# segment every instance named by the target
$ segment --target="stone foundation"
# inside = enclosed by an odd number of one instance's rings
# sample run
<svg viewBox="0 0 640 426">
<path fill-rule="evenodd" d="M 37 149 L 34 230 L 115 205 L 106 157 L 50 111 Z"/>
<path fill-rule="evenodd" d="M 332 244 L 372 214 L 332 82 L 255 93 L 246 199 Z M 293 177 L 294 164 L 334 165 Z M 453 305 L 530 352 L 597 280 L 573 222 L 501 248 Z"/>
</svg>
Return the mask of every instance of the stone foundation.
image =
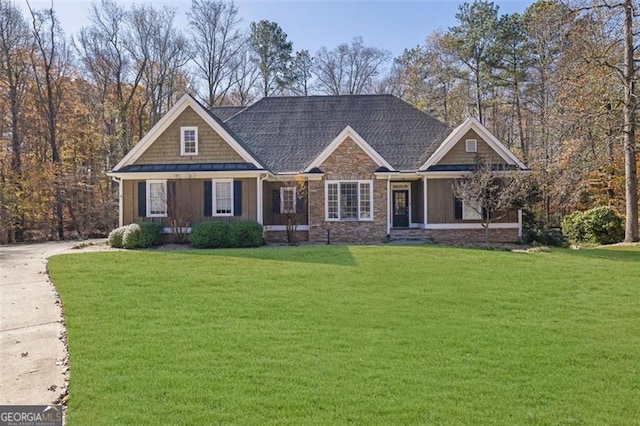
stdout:
<svg viewBox="0 0 640 426">
<path fill-rule="evenodd" d="M 426 230 L 426 236 L 436 242 L 448 244 L 453 244 L 457 245 L 464 244 L 479 244 L 485 242 L 485 229 L 458 229 L 456 230 Z M 502 229 L 489 227 L 489 239 L 490 243 L 517 243 L 520 239 L 518 235 L 518 229 Z"/>
<path fill-rule="evenodd" d="M 264 234 L 265 241 L 270 244 L 272 243 L 279 244 L 287 243 L 287 235 L 286 231 L 265 231 Z M 309 231 L 295 231 L 295 242 L 305 242 L 309 241 Z"/>
</svg>

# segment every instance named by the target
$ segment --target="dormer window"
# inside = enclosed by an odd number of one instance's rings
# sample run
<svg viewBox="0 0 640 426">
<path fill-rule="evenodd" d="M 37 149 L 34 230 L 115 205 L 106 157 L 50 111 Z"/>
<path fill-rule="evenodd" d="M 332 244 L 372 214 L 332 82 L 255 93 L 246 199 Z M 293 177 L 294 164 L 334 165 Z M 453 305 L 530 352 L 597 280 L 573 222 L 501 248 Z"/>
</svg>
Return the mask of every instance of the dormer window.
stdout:
<svg viewBox="0 0 640 426">
<path fill-rule="evenodd" d="M 181 127 L 181 156 L 193 156 L 198 155 L 198 127 Z"/>
<path fill-rule="evenodd" d="M 473 153 L 477 152 L 477 140 L 475 139 L 467 139 L 466 142 L 466 152 Z"/>
</svg>

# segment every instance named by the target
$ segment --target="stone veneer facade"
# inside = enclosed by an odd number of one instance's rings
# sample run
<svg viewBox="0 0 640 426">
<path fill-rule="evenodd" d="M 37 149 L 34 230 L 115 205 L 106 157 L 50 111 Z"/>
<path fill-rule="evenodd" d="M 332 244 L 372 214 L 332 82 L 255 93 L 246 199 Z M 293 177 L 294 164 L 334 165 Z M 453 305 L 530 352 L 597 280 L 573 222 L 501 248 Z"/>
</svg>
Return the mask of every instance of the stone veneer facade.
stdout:
<svg viewBox="0 0 640 426">
<path fill-rule="evenodd" d="M 327 230 L 333 243 L 379 243 L 385 240 L 387 229 L 387 180 L 377 180 L 374 173 L 379 166 L 350 138 L 346 138 L 323 163 L 320 168 L 324 173 L 322 180 L 310 180 L 308 186 L 308 198 L 310 215 L 309 242 L 327 242 Z M 344 181 L 347 180 L 369 180 L 373 182 L 373 221 L 325 221 L 325 187 L 326 181 Z"/>
<path fill-rule="evenodd" d="M 427 230 L 427 236 L 434 241 L 447 244 L 477 244 L 485 242 L 485 229 L 460 229 L 458 230 Z M 489 227 L 489 241 L 492 243 L 515 243 L 519 242 L 518 229 L 508 228 L 506 229 L 494 228 Z"/>
</svg>

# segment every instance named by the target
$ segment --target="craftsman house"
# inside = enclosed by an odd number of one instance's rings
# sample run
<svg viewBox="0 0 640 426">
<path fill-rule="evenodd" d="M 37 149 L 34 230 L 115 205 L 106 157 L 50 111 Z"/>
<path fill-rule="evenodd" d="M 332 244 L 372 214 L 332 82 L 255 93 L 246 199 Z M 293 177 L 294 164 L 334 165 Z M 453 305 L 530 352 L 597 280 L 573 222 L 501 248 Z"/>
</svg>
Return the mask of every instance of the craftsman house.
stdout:
<svg viewBox="0 0 640 426">
<path fill-rule="evenodd" d="M 298 240 L 324 242 L 329 232 L 332 241 L 354 243 L 381 242 L 388 238 L 430 238 L 437 241 L 481 241 L 484 236 L 480 218 L 476 212 L 454 197 L 452 186 L 455 179 L 470 172 L 479 153 L 497 166 L 524 170 L 525 166 L 477 120 L 470 118 L 453 130 L 429 115 L 390 95 L 283 97 L 264 98 L 247 107 L 216 107 L 209 110 L 186 94 L 108 174 L 119 182 L 119 219 L 121 225 L 145 221 L 159 221 L 169 228 L 174 225 L 186 227 L 202 221 L 256 221 L 263 225 L 267 242 L 285 239 L 284 214 L 296 214 Z M 517 241 L 522 231 L 521 212 L 513 210 L 491 225 L 492 241 Z M 300 180 L 305 183 L 304 197 L 299 199 Z"/>
</svg>

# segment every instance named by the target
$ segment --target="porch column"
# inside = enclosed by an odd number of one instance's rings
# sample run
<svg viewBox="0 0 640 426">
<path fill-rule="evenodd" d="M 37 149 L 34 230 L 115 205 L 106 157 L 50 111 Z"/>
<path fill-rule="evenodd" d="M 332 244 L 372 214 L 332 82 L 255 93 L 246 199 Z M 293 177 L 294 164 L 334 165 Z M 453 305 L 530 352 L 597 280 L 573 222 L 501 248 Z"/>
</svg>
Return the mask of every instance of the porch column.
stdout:
<svg viewBox="0 0 640 426">
<path fill-rule="evenodd" d="M 518 209 L 518 237 L 521 238 L 522 238 L 523 234 L 523 213 L 522 209 Z"/>
<path fill-rule="evenodd" d="M 391 201 L 392 194 L 391 193 L 391 186 L 390 181 L 391 177 L 389 175 L 387 178 L 387 235 L 390 235 L 392 210 Z"/>
<path fill-rule="evenodd" d="M 426 228 L 428 223 L 428 198 L 427 183 L 427 179 L 426 175 L 424 176 L 423 177 L 423 190 L 424 210 L 424 228 Z"/>
<path fill-rule="evenodd" d="M 123 200 L 123 181 L 124 180 L 120 179 L 115 180 L 118 182 L 119 188 L 119 227 L 125 226 L 124 225 L 124 221 Z"/>
<path fill-rule="evenodd" d="M 261 176 L 256 177 L 257 185 L 257 221 L 260 225 L 263 225 L 263 195 L 262 180 Z"/>
</svg>

